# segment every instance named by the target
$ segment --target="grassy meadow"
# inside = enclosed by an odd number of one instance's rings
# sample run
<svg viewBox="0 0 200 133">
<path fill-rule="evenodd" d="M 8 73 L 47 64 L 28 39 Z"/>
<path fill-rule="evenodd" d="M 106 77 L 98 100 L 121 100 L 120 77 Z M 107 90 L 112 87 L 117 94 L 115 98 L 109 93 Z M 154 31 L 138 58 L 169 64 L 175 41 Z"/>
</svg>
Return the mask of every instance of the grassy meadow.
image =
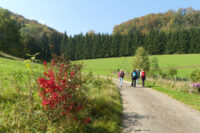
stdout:
<svg viewBox="0 0 200 133">
<path fill-rule="evenodd" d="M 0 93 L 5 94 L 5 92 L 15 92 L 16 90 L 14 86 L 13 88 L 13 85 L 16 86 L 16 83 L 14 83 L 17 79 L 19 83 L 20 80 L 20 84 L 18 85 L 21 85 L 20 89 L 24 89 L 24 91 L 27 91 L 24 87 L 25 84 L 27 80 L 27 74 L 29 71 L 29 70 L 26 66 L 27 63 L 26 63 L 22 61 L 13 60 L 9 59 L 3 58 L 0 57 L 0 80 L 1 80 L 0 84 L 0 88 L 1 92 Z M 44 69 L 42 65 L 36 64 L 32 64 L 33 71 L 37 73 L 38 75 L 42 74 L 42 73 Z M 24 82 L 24 85 L 23 84 Z"/>
<path fill-rule="evenodd" d="M 83 62 L 84 66 L 84 72 L 92 71 L 94 74 L 107 75 L 113 74 L 114 71 L 115 73 L 118 69 L 122 69 L 126 72 L 124 73 L 132 71 L 132 64 L 134 60 L 134 57 L 114 57 L 112 58 L 105 58 L 84 60 L 80 60 L 79 62 Z M 178 76 L 182 78 L 188 78 L 188 77 L 192 71 L 196 69 L 200 69 L 200 54 L 179 54 L 177 55 L 157 55 L 149 56 L 150 60 L 154 58 L 152 57 L 157 57 L 160 68 L 166 69 L 168 66 L 173 66 L 177 68 L 178 72 Z"/>
<path fill-rule="evenodd" d="M 55 121 L 50 121 L 42 108 L 41 103 L 40 97 L 38 95 L 38 91 L 37 78 L 43 74 L 44 69 L 43 65 L 37 64 L 29 64 L 22 61 L 10 60 L 11 59 L 0 58 L 0 117 L 0 133 L 9 132 L 48 132 L 67 132 L 72 133 L 77 132 L 85 133 L 90 132 L 103 133 L 101 132 L 110 133 L 121 133 L 121 119 L 122 109 L 121 100 L 120 96 L 119 91 L 110 79 L 101 79 L 97 77 L 95 78 L 91 73 L 84 75 L 82 81 L 82 85 L 86 90 L 84 91 L 89 105 L 86 109 L 90 115 L 91 120 L 90 124 L 84 126 L 84 125 L 79 128 L 77 126 L 73 127 L 73 125 L 67 126 L 60 125 Z M 30 102 L 29 88 L 32 88 L 32 98 Z M 31 67 L 33 70 L 27 69 Z M 31 75 L 31 70 L 33 73 Z"/>
</svg>

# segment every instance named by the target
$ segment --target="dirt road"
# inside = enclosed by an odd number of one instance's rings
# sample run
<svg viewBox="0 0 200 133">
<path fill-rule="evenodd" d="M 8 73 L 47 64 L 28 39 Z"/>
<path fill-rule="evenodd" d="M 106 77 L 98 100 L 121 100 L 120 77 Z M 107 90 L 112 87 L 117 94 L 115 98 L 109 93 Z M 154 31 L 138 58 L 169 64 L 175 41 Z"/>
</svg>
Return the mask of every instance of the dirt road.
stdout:
<svg viewBox="0 0 200 133">
<path fill-rule="evenodd" d="M 123 104 L 123 125 L 124 133 L 200 133 L 200 112 L 193 109 L 180 102 L 173 99 L 166 95 L 156 91 L 149 88 L 142 88 L 141 86 L 137 86 L 136 88 L 130 86 L 130 82 L 124 82 L 124 83 L 123 87 L 119 87 L 122 96 Z M 118 87 L 119 86 L 119 82 L 118 80 L 114 80 Z"/>
</svg>

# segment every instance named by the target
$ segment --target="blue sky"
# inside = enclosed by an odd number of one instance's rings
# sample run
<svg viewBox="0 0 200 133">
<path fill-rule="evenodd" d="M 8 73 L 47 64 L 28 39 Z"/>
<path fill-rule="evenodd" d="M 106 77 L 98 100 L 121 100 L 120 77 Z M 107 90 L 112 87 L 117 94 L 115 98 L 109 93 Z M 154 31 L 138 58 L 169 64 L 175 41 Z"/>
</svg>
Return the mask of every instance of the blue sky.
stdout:
<svg viewBox="0 0 200 133">
<path fill-rule="evenodd" d="M 94 30 L 95 32 L 108 33 L 112 33 L 113 27 L 116 25 L 133 18 L 143 16 L 147 14 L 152 13 L 165 12 L 171 9 L 176 10 L 180 8 L 186 8 L 191 7 L 196 10 L 200 9 L 200 0 L 0 0 L 0 7 L 7 9 L 15 13 L 22 15 L 27 18 L 36 20 L 53 28 L 61 32 L 66 31 L 68 35 L 72 35 L 81 33 L 85 33 L 90 30 Z"/>
</svg>

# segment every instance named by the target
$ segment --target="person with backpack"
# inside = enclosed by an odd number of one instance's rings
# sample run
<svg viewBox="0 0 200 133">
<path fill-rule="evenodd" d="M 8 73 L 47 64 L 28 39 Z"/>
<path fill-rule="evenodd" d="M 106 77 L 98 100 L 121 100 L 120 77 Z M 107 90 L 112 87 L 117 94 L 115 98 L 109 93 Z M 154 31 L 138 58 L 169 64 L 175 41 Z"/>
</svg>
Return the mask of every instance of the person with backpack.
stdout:
<svg viewBox="0 0 200 133">
<path fill-rule="evenodd" d="M 141 76 L 142 82 L 142 86 L 145 87 L 145 83 L 146 75 L 144 70 L 142 69 L 140 74 Z"/>
<path fill-rule="evenodd" d="M 136 84 L 137 74 L 136 70 L 133 70 L 131 75 L 132 81 L 131 87 L 132 86 L 136 87 Z"/>
<path fill-rule="evenodd" d="M 136 70 L 137 74 L 137 77 L 136 82 L 138 86 L 139 84 L 140 72 L 140 70 L 138 69 Z"/>
<path fill-rule="evenodd" d="M 123 70 L 120 70 L 119 74 L 118 72 L 118 77 L 120 80 L 120 86 L 122 87 L 123 84 L 124 72 Z"/>
</svg>

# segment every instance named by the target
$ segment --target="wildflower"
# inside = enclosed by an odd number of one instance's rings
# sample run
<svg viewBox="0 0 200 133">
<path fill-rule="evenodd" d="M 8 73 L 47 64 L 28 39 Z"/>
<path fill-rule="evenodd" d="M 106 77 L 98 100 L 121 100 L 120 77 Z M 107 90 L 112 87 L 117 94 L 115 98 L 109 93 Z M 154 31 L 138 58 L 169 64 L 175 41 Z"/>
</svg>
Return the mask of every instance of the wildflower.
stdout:
<svg viewBox="0 0 200 133">
<path fill-rule="evenodd" d="M 47 70 L 47 62 L 45 61 L 44 60 L 43 64 Z"/>
<path fill-rule="evenodd" d="M 81 105 L 79 105 L 77 109 L 78 112 L 80 110 L 84 107 Z"/>
<path fill-rule="evenodd" d="M 86 120 L 86 123 L 90 123 L 91 121 L 92 120 L 88 117 Z"/>
<path fill-rule="evenodd" d="M 200 83 L 194 83 L 193 82 L 192 87 L 199 88 L 200 88 Z"/>
<path fill-rule="evenodd" d="M 79 120 L 75 117 L 73 118 L 75 122 L 76 121 Z"/>
<path fill-rule="evenodd" d="M 73 69 L 70 74 L 71 76 L 72 77 L 73 77 L 75 73 L 74 73 Z"/>
<path fill-rule="evenodd" d="M 55 60 L 52 60 L 52 68 L 53 68 L 55 64 Z"/>
</svg>

